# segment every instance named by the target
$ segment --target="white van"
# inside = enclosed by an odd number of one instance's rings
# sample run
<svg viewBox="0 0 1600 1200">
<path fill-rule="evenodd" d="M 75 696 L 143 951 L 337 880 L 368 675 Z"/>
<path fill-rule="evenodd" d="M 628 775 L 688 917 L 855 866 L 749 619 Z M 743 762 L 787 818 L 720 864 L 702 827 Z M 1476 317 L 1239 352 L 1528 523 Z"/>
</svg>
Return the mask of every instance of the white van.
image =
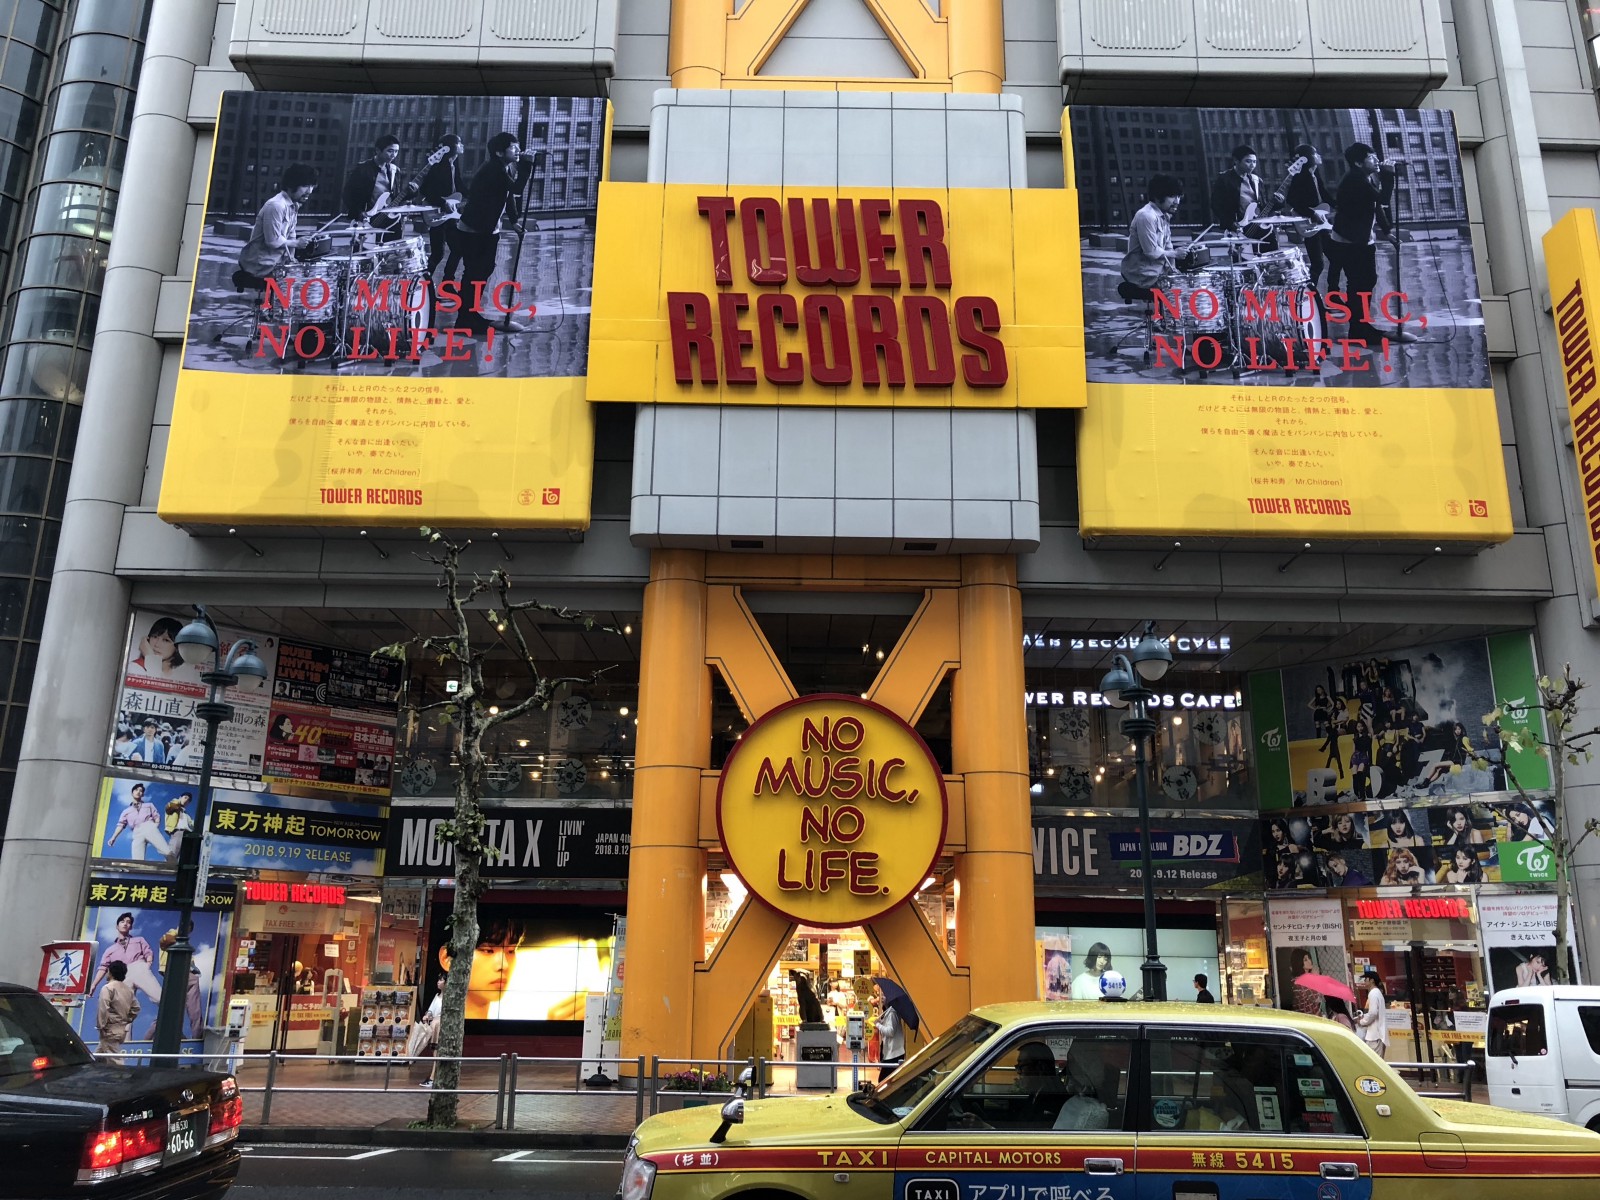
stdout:
<svg viewBox="0 0 1600 1200">
<path fill-rule="evenodd" d="M 1563 985 L 1513 988 L 1498 991 L 1492 997 L 1487 1030 L 1487 1078 L 1490 1104 L 1551 1117 L 1600 1131 L 1600 986 Z"/>
</svg>

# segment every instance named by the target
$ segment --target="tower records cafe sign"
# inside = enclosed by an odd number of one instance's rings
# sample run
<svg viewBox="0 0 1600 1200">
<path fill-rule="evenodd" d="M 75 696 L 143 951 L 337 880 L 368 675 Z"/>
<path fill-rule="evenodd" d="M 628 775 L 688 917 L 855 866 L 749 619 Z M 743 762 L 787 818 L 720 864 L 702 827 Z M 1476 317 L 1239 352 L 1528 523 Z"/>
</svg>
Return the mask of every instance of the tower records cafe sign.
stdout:
<svg viewBox="0 0 1600 1200">
<path fill-rule="evenodd" d="M 947 799 L 939 766 L 916 731 L 883 707 L 840 694 L 803 697 L 774 709 L 747 730 L 724 767 L 718 788 L 717 813 L 720 838 L 733 868 L 753 894 L 778 913 L 800 924 L 841 928 L 870 922 L 914 895 L 938 858 L 946 831 Z"/>
</svg>

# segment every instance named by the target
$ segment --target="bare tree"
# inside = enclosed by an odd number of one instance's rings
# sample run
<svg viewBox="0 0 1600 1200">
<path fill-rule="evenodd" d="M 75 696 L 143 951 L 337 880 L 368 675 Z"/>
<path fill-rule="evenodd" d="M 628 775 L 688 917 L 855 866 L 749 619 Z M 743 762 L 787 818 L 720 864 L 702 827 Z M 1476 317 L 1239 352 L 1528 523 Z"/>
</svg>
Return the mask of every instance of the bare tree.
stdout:
<svg viewBox="0 0 1600 1200">
<path fill-rule="evenodd" d="M 380 648 L 373 655 L 405 661 L 414 654 L 452 668 L 459 688 L 441 701 L 406 706 L 411 715 L 432 711 L 455 730 L 458 762 L 452 819 L 439 827 L 439 835 L 453 847 L 454 899 L 449 925 L 449 965 L 441 1008 L 435 1079 L 426 1125 L 449 1128 L 457 1122 L 460 1069 L 467 993 L 479 933 L 477 902 L 484 889 L 482 866 L 499 852 L 485 840 L 486 818 L 481 802 L 488 760 L 483 740 L 498 727 L 537 710 L 548 710 L 561 686 L 596 682 L 599 672 L 583 676 L 547 674 L 531 649 L 523 624 L 543 615 L 583 628 L 619 632 L 583 612 L 528 599 L 514 600 L 515 584 L 507 571 L 498 567 L 486 575 L 463 572 L 461 559 L 472 544 L 470 539 L 456 542 L 435 529 L 420 530 L 430 549 L 418 556 L 439 569 L 438 588 L 444 593 L 446 633 L 409 639 Z M 507 651 L 521 677 L 519 700 L 491 706 L 485 698 L 484 665 L 495 651 Z M 490 608 L 473 607 L 488 596 Z"/>
<path fill-rule="evenodd" d="M 1600 733 L 1600 725 L 1579 726 L 1580 699 L 1587 683 L 1573 676 L 1570 662 L 1559 677 L 1541 676 L 1537 682 L 1538 699 L 1532 702 L 1502 700 L 1498 707 L 1484 717 L 1483 724 L 1497 734 L 1501 747 L 1499 760 L 1513 788 L 1536 816 L 1531 795 L 1517 776 L 1510 758 L 1513 752 L 1531 752 L 1549 761 L 1553 798 L 1553 819 L 1542 835 L 1536 831 L 1540 823 L 1530 818 L 1529 838 L 1544 847 L 1552 857 L 1556 875 L 1556 960 L 1550 964 L 1555 982 L 1566 983 L 1570 958 L 1568 918 L 1572 868 L 1578 849 L 1588 837 L 1600 831 L 1600 820 L 1592 818 L 1583 823 L 1576 839 L 1570 838 L 1566 801 L 1566 769 L 1593 760 L 1593 742 Z M 1488 764 L 1481 756 L 1475 760 L 1480 769 Z"/>
</svg>

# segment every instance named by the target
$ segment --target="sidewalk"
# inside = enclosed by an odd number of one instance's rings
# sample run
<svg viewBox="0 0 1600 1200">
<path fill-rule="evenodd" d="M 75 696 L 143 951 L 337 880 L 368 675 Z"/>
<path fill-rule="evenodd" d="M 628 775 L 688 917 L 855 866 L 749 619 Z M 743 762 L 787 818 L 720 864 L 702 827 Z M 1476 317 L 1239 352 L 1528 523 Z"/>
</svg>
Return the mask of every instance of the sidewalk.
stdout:
<svg viewBox="0 0 1600 1200">
<path fill-rule="evenodd" d="M 492 1062 L 467 1063 L 462 1066 L 458 1118 L 467 1131 L 423 1131 L 410 1128 L 426 1118 L 432 1091 L 413 1081 L 407 1060 L 330 1062 L 280 1057 L 273 1082 L 270 1112 L 264 1119 L 267 1059 L 253 1056 L 243 1059 L 236 1074 L 245 1099 L 244 1141 L 262 1143 L 313 1142 L 359 1144 L 417 1144 L 447 1139 L 453 1144 L 497 1144 L 508 1141 L 519 1147 L 623 1148 L 638 1120 L 639 1096 L 630 1078 L 610 1088 L 583 1087 L 577 1077 L 579 1064 L 519 1063 L 514 1111 L 509 1129 L 495 1130 L 500 1065 Z M 705 1105 L 710 1121 L 728 1093 L 660 1092 L 660 1109 Z M 774 1062 L 767 1096 L 806 1094 L 794 1089 L 794 1064 Z M 848 1090 L 851 1076 L 847 1068 L 839 1072 L 840 1087 Z M 650 1115 L 648 1095 L 643 1113 Z"/>
</svg>

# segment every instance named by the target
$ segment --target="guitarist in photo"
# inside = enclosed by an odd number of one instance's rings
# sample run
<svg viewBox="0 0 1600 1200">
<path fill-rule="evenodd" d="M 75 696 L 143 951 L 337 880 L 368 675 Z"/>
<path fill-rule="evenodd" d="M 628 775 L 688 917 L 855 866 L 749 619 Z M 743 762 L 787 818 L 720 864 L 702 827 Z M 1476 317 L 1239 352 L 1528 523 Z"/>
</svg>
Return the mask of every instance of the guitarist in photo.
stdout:
<svg viewBox="0 0 1600 1200">
<path fill-rule="evenodd" d="M 1320 174 L 1323 161 L 1320 151 L 1309 143 L 1296 145 L 1282 190 L 1285 207 L 1309 223 L 1310 228 L 1304 233 L 1304 242 L 1309 262 L 1312 287 L 1319 291 L 1337 291 L 1339 286 L 1339 269 L 1333 262 L 1327 251 L 1329 225 L 1327 215 L 1331 208 L 1331 196 Z M 1326 287 L 1319 282 L 1325 263 L 1330 271 Z"/>
<path fill-rule="evenodd" d="M 1233 148 L 1231 166 L 1215 178 L 1210 193 L 1211 220 L 1224 232 L 1243 233 L 1254 238 L 1262 237 L 1262 231 L 1248 229 L 1249 222 L 1257 215 L 1264 212 L 1264 203 L 1267 197 L 1262 179 L 1255 173 L 1259 159 L 1254 148 L 1244 143 Z"/>
<path fill-rule="evenodd" d="M 369 222 L 377 233 L 376 242 L 381 243 L 391 242 L 400 236 L 402 218 L 383 215 L 382 211 L 389 203 L 396 184 L 396 163 L 400 150 L 400 140 L 392 134 L 383 134 L 374 141 L 372 157 L 357 163 L 347 176 L 342 195 L 343 212 L 353 222 Z"/>
<path fill-rule="evenodd" d="M 423 175 L 420 182 L 420 194 L 425 201 L 440 211 L 438 216 L 430 220 L 428 273 L 431 278 L 441 263 L 445 264 L 445 279 L 454 279 L 461 262 L 460 255 L 448 247 L 447 236 L 451 224 L 457 219 L 464 189 L 460 161 L 464 148 L 464 141 L 455 133 L 447 133 L 438 140 L 433 163 Z"/>
</svg>

